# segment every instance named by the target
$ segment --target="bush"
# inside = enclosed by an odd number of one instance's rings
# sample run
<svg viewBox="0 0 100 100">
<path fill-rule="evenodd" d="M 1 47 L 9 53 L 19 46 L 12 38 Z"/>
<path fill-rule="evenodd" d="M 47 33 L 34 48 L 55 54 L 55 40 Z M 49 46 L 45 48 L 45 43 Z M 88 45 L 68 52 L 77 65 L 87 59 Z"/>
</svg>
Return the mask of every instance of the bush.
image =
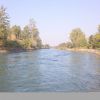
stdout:
<svg viewBox="0 0 100 100">
<path fill-rule="evenodd" d="M 21 45 L 16 41 L 12 41 L 8 40 L 10 41 L 5 41 L 4 46 L 8 48 L 21 48 Z"/>
<path fill-rule="evenodd" d="M 27 49 L 28 48 L 32 48 L 32 43 L 31 39 L 25 39 L 21 41 L 20 42 L 20 46 L 21 44 L 22 48 Z"/>
</svg>

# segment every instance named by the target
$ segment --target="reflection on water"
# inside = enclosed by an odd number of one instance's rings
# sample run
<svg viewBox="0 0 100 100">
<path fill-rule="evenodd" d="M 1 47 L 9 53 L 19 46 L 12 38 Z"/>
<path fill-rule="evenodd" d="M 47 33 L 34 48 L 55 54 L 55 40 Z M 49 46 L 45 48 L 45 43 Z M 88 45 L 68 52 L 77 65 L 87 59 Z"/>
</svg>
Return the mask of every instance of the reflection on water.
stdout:
<svg viewBox="0 0 100 100">
<path fill-rule="evenodd" d="M 100 56 L 98 56 L 94 54 L 83 52 L 77 52 L 63 51 L 51 49 L 41 49 L 43 50 L 39 50 L 31 52 L 12 53 L 6 54 L 0 54 L 0 91 L 3 92 L 90 92 L 88 91 L 94 92 L 99 91 L 100 93 Z"/>
</svg>

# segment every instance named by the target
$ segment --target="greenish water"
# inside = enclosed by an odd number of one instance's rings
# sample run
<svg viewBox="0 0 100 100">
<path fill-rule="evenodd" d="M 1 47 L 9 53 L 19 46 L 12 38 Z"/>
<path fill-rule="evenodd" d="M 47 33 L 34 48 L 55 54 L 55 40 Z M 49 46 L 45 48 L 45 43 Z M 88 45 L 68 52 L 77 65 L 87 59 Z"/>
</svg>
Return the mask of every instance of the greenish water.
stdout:
<svg viewBox="0 0 100 100">
<path fill-rule="evenodd" d="M 0 54 L 0 91 L 3 92 L 95 92 L 99 91 L 100 93 L 100 56 L 90 53 L 83 52 L 79 52 L 63 51 L 51 49 L 43 49 L 41 50 L 40 50 L 29 52 L 12 53 L 4 54 Z"/>
</svg>

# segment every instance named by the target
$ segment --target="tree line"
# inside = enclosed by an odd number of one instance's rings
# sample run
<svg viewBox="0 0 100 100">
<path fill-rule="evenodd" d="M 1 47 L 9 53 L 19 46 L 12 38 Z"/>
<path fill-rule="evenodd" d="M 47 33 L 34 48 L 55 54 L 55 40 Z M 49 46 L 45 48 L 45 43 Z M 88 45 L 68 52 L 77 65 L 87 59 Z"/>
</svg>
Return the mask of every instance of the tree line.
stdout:
<svg viewBox="0 0 100 100">
<path fill-rule="evenodd" d="M 1 6 L 0 9 L 0 49 L 11 49 L 15 48 L 30 49 L 45 48 L 49 48 L 49 45 L 44 45 L 43 47 L 42 42 L 42 41 L 40 37 L 39 36 L 39 32 L 33 19 L 30 19 L 28 24 L 24 26 L 24 28 L 19 27 L 21 26 L 15 25 L 11 27 L 10 24 L 10 22 L 8 14 L 5 7 Z M 86 37 L 84 32 L 79 28 L 73 29 L 70 34 L 70 41 L 63 43 L 62 43 L 57 47 L 66 48 L 87 48 L 96 49 L 100 49 L 100 25 L 98 25 L 98 30 L 95 34 L 91 35 L 87 38 Z"/>
<path fill-rule="evenodd" d="M 81 48 L 96 49 L 100 49 L 100 25 L 98 25 L 98 30 L 95 34 L 91 35 L 87 38 L 86 37 L 84 32 L 79 28 L 73 29 L 70 34 L 69 39 L 70 37 L 70 41 L 67 41 L 69 42 L 59 44 L 58 47 L 63 49 L 66 48 Z"/>
<path fill-rule="evenodd" d="M 34 20 L 32 19 L 29 20 L 29 24 L 25 25 L 23 29 L 19 26 L 17 25 L 13 25 L 15 26 L 10 27 L 10 22 L 8 14 L 6 11 L 6 8 L 2 6 L 0 8 L 0 49 L 4 49 L 2 48 L 6 49 L 17 48 L 30 49 L 34 49 L 41 48 L 42 44 L 42 41 L 40 37 L 39 38 L 39 33 L 38 29 L 35 24 Z"/>
</svg>

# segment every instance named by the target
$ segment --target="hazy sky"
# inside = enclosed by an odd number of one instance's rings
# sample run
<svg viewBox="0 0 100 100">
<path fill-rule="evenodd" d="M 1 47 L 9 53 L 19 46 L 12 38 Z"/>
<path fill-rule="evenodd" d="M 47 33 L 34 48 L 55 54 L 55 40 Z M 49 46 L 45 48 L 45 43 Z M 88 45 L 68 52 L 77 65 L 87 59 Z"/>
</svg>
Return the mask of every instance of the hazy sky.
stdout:
<svg viewBox="0 0 100 100">
<path fill-rule="evenodd" d="M 7 9 L 8 15 L 9 13 L 11 25 L 17 24 L 23 27 L 24 25 L 28 24 L 28 22 L 30 18 L 34 18 L 35 21 L 40 33 L 40 37 L 42 38 L 44 44 L 45 43 L 49 43 L 50 45 L 54 45 L 67 41 L 68 37 L 68 35 L 74 27 L 75 28 L 80 27 L 86 34 L 87 36 L 97 31 L 97 25 L 99 25 L 100 23 L 100 0 L 0 0 L 0 5 L 4 5 Z"/>
</svg>

